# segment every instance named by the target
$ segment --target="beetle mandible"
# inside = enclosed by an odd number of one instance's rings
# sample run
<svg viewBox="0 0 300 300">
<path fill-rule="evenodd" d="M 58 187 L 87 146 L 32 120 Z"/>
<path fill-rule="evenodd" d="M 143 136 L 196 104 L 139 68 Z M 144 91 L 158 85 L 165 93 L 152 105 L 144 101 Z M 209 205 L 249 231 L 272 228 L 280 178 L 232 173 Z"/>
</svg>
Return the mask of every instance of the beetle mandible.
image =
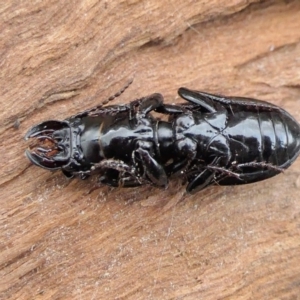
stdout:
<svg viewBox="0 0 300 300">
<path fill-rule="evenodd" d="M 290 114 L 280 107 L 267 102 L 249 98 L 220 96 L 180 87 L 178 94 L 188 102 L 175 105 L 164 104 L 162 95 L 157 93 L 147 96 L 124 105 L 100 105 L 77 114 L 62 121 L 49 120 L 32 127 L 26 134 L 25 139 L 34 139 L 25 154 L 33 164 L 48 170 L 60 170 L 68 177 L 79 176 L 82 180 L 95 173 L 99 174 L 99 182 L 112 186 L 133 187 L 148 183 L 161 187 L 167 187 L 169 176 L 180 175 L 187 183 L 186 192 L 194 193 L 212 184 L 231 185 L 252 183 L 272 177 L 289 167 L 300 153 L 300 125 Z M 167 121 L 152 116 L 151 112 L 169 116 Z M 107 100 L 112 100 L 124 92 L 126 87 Z"/>
</svg>

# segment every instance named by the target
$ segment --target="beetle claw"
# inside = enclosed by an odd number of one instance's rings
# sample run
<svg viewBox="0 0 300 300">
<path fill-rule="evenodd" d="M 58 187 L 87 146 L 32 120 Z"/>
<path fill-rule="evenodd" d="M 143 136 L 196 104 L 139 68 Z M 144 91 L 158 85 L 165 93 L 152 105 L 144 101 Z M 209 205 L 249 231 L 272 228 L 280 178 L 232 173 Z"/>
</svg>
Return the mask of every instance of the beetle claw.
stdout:
<svg viewBox="0 0 300 300">
<path fill-rule="evenodd" d="M 34 164 L 45 169 L 50 170 L 56 170 L 61 168 L 69 162 L 70 154 L 69 148 L 67 143 L 69 142 L 70 130 L 68 123 L 54 120 L 50 120 L 39 124 L 33 127 L 27 132 L 25 136 L 25 140 L 33 139 L 32 143 L 29 146 L 25 153 L 28 159 Z"/>
<path fill-rule="evenodd" d="M 50 121 L 43 122 L 29 129 L 29 130 L 25 135 L 24 139 L 27 140 L 30 138 L 32 138 L 41 135 L 50 134 L 57 130 L 69 127 L 65 122 L 53 120 L 48 120 Z"/>
<path fill-rule="evenodd" d="M 51 158 L 47 158 L 46 156 L 37 154 L 36 152 L 32 152 L 26 149 L 25 154 L 30 161 L 34 164 L 45 169 L 50 170 L 56 170 L 61 168 L 64 163 L 58 162 Z"/>
</svg>

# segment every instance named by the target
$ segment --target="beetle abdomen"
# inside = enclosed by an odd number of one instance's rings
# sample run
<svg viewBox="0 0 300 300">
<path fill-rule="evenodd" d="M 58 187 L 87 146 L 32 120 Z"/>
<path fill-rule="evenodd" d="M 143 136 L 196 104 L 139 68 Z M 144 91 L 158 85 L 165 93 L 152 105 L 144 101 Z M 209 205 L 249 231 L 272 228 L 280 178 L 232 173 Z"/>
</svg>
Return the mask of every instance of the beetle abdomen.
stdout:
<svg viewBox="0 0 300 300">
<path fill-rule="evenodd" d="M 300 150 L 300 127 L 297 121 L 291 116 L 287 112 L 283 111 L 281 114 L 274 112 L 272 114 L 272 121 L 276 138 L 276 146 L 274 151 L 272 154 L 274 164 L 282 168 L 286 168 L 298 157 Z"/>
<path fill-rule="evenodd" d="M 289 114 L 283 111 L 261 112 L 256 115 L 250 114 L 246 112 L 239 112 L 229 119 L 225 131 L 228 137 L 232 156 L 229 168 L 240 173 L 240 179 L 229 177 L 219 181 L 219 184 L 224 185 L 241 184 L 254 182 L 272 177 L 281 172 L 281 170 L 288 168 L 298 156 L 300 151 L 300 126 Z M 238 169 L 234 166 L 243 166 Z"/>
<path fill-rule="evenodd" d="M 232 156 L 231 161 L 236 161 L 237 163 L 264 162 L 278 166 L 280 168 L 285 168 L 298 156 L 300 149 L 300 128 L 297 122 L 289 115 L 278 112 L 265 112 L 255 115 L 243 112 L 239 112 L 229 119 L 224 133 L 228 136 Z"/>
</svg>

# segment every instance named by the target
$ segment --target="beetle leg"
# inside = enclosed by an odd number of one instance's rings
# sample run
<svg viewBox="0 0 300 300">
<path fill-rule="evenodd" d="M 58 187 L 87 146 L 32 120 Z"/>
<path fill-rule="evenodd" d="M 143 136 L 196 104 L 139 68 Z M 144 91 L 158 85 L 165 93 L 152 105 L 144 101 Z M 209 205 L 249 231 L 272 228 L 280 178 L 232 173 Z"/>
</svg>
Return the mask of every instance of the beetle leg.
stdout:
<svg viewBox="0 0 300 300">
<path fill-rule="evenodd" d="M 144 183 L 144 184 L 147 182 L 145 182 L 142 183 L 141 179 L 133 177 L 134 176 L 125 176 L 125 174 L 121 174 L 118 183 L 119 188 L 120 187 L 134 187 L 142 185 Z"/>
<path fill-rule="evenodd" d="M 70 179 L 74 177 L 74 174 L 71 172 L 69 172 L 67 171 L 63 169 L 61 170 L 65 177 L 68 177 L 66 178 Z"/>
<path fill-rule="evenodd" d="M 279 172 L 277 173 L 284 172 L 284 169 L 269 163 L 263 162 L 250 162 L 248 163 L 237 164 L 235 167 L 238 169 L 247 168 L 247 167 L 251 167 L 259 169 L 263 169 L 265 168 L 271 170 Z"/>
<path fill-rule="evenodd" d="M 214 113 L 218 111 L 226 111 L 225 107 L 224 107 L 222 102 L 215 101 L 216 96 L 206 93 L 190 90 L 186 88 L 179 88 L 178 92 L 179 96 L 188 101 L 192 103 L 194 106 L 202 108 L 205 111 L 210 113 Z"/>
<path fill-rule="evenodd" d="M 158 93 L 154 93 L 154 94 L 136 100 L 130 103 L 130 119 L 136 119 L 139 123 L 144 118 L 145 118 L 147 114 L 161 106 L 163 106 L 163 97 L 162 95 Z"/>
<path fill-rule="evenodd" d="M 221 157 L 216 157 L 211 164 L 207 165 L 202 168 L 203 170 L 197 175 L 192 177 L 189 181 L 187 188 L 186 187 L 187 192 L 194 193 L 199 191 L 203 189 L 209 185 L 213 183 L 213 181 L 217 182 L 221 179 L 225 177 L 234 177 L 238 179 L 238 180 L 242 180 L 241 175 L 225 168 L 219 166 L 219 165 L 223 165 L 223 162 L 221 162 L 225 159 Z M 187 173 L 188 177 L 189 176 L 191 175 Z M 189 172 L 192 173 L 193 171 Z"/>
<path fill-rule="evenodd" d="M 111 169 L 107 169 L 101 177 L 100 175 L 99 181 L 102 185 L 103 184 L 115 187 L 134 187 L 139 186 L 145 183 L 138 178 L 134 176 L 130 175 L 128 177 L 125 173 L 116 171 L 116 170 Z"/>
<path fill-rule="evenodd" d="M 185 113 L 176 118 L 173 125 L 175 130 L 174 134 L 175 138 L 174 147 L 174 161 L 168 165 L 167 165 L 166 169 L 168 175 L 171 175 L 188 168 L 191 162 L 196 158 L 197 152 L 197 142 L 191 138 L 185 135 L 185 131 L 190 128 L 196 123 L 191 112 L 185 110 Z"/>
<path fill-rule="evenodd" d="M 130 114 L 129 118 L 132 119 L 142 120 L 150 111 L 154 110 L 163 104 L 163 95 L 156 93 L 149 96 L 141 98 L 131 102 L 130 104 L 120 105 L 115 105 L 104 107 L 102 103 L 98 106 L 92 108 L 73 116 L 68 119 L 75 118 L 79 118 L 87 116 L 96 117 L 106 115 L 116 115 L 122 112 L 129 112 Z"/>
<path fill-rule="evenodd" d="M 154 110 L 160 113 L 169 114 L 175 114 L 182 113 L 188 109 L 192 109 L 192 106 L 190 107 L 187 105 L 182 104 L 182 106 L 174 105 L 163 105 L 163 96 L 157 92 L 153 94 L 133 101 L 128 105 L 117 105 L 104 107 L 103 103 L 90 109 L 84 111 L 80 113 L 69 118 L 69 119 L 74 118 L 80 118 L 86 116 L 96 117 L 103 115 L 114 115 L 121 112 L 130 111 L 130 119 L 136 118 L 138 120 L 143 118 L 150 112 Z"/>
<path fill-rule="evenodd" d="M 203 189 L 212 183 L 215 173 L 215 171 L 207 169 L 205 169 L 190 181 L 186 188 L 186 191 L 189 193 L 195 193 Z"/>
<path fill-rule="evenodd" d="M 187 168 L 190 163 L 188 159 L 181 159 L 183 160 L 175 161 L 171 163 L 166 166 L 165 167 L 166 173 L 170 176 L 179 172 Z"/>
<path fill-rule="evenodd" d="M 111 159 L 107 159 L 93 165 L 92 170 L 98 169 L 103 172 L 100 178 L 101 183 L 113 186 L 121 186 L 125 187 L 142 185 L 143 181 L 138 175 L 135 168 L 127 164 L 120 160 Z"/>
<path fill-rule="evenodd" d="M 152 184 L 162 187 L 166 187 L 168 183 L 168 178 L 166 173 L 162 165 L 157 162 L 153 157 L 152 143 L 145 141 L 137 141 L 138 148 L 133 152 L 132 157 L 134 164 L 138 167 L 142 168 L 144 173 L 144 177 L 148 178 Z"/>
<path fill-rule="evenodd" d="M 240 174 L 231 171 L 224 168 L 219 167 L 211 165 L 207 165 L 205 169 L 190 182 L 186 188 L 187 192 L 194 193 L 199 191 L 212 184 L 215 182 L 217 183 L 218 181 L 223 179 L 226 177 L 232 177 L 236 178 L 241 181 L 243 181 Z"/>
<path fill-rule="evenodd" d="M 186 112 L 186 108 L 183 106 L 175 105 L 165 104 L 155 109 L 156 112 L 169 115 L 173 115 L 180 114 Z"/>
<path fill-rule="evenodd" d="M 193 168 L 186 173 L 188 181 L 189 182 L 185 190 L 189 193 L 195 193 L 203 189 L 211 184 L 215 176 L 216 171 L 212 168 L 208 168 L 208 166 L 204 166 L 198 170 L 197 171 L 197 166 L 195 171 Z M 219 164 L 220 158 L 215 158 L 209 166 L 216 166 Z M 196 166 L 198 165 L 196 162 Z"/>
<path fill-rule="evenodd" d="M 201 106 L 209 112 L 221 111 L 220 110 L 221 107 L 224 110 L 226 106 L 231 109 L 231 106 L 242 106 L 247 108 L 247 111 L 273 111 L 275 110 L 285 112 L 279 107 L 270 103 L 260 100 L 242 97 L 226 97 L 218 95 L 211 94 L 199 91 L 190 90 L 182 87 L 178 90 L 178 94 L 183 98 L 197 106 Z"/>
<path fill-rule="evenodd" d="M 196 157 L 197 151 L 197 143 L 191 139 L 189 138 L 185 138 L 175 142 L 175 146 L 179 155 L 177 156 L 182 158 L 176 161 L 175 161 L 169 165 L 168 165 L 166 169 L 169 176 L 177 173 L 184 170 L 184 169 L 188 169 L 190 165 Z"/>
<path fill-rule="evenodd" d="M 241 177 L 241 175 L 235 172 L 233 172 L 225 168 L 220 167 L 212 165 L 208 165 L 207 167 L 206 165 L 206 169 L 212 170 L 217 172 L 220 173 L 222 174 L 220 175 L 224 175 L 228 177 L 228 176 L 237 178 L 238 179 L 242 180 Z"/>
<path fill-rule="evenodd" d="M 74 177 L 74 176 L 78 176 L 81 180 L 85 180 L 86 179 L 90 176 L 91 172 L 90 170 L 86 171 L 77 171 L 79 172 L 74 171 L 70 172 L 64 169 L 62 169 L 62 172 L 65 176 L 66 177 L 70 179 Z"/>
</svg>

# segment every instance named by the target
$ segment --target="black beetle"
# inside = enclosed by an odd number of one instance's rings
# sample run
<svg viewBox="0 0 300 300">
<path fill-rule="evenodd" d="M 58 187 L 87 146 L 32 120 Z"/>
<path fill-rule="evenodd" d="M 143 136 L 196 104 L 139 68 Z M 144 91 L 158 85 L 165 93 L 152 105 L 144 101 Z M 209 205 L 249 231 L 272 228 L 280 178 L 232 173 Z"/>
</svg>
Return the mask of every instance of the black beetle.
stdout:
<svg viewBox="0 0 300 300">
<path fill-rule="evenodd" d="M 43 122 L 31 128 L 24 137 L 35 139 L 26 152 L 30 161 L 36 165 L 49 170 L 61 169 L 64 174 L 69 177 L 76 175 L 83 179 L 94 173 L 99 173 L 100 182 L 113 186 L 131 187 L 149 183 L 166 188 L 170 176 L 177 174 L 188 182 L 187 192 L 196 192 L 212 184 L 229 185 L 252 183 L 272 177 L 290 166 L 300 153 L 300 125 L 291 115 L 281 108 L 270 103 L 248 98 L 219 96 L 203 92 L 180 88 L 177 93 L 188 102 L 183 104 L 173 105 L 164 104 L 162 95 L 156 93 L 124 105 L 111 105 L 106 107 L 102 104 L 61 121 L 52 120 Z M 154 110 L 157 114 L 169 115 L 167 122 L 151 115 Z M 123 92 L 125 88 L 108 100 L 111 100 Z"/>
</svg>

